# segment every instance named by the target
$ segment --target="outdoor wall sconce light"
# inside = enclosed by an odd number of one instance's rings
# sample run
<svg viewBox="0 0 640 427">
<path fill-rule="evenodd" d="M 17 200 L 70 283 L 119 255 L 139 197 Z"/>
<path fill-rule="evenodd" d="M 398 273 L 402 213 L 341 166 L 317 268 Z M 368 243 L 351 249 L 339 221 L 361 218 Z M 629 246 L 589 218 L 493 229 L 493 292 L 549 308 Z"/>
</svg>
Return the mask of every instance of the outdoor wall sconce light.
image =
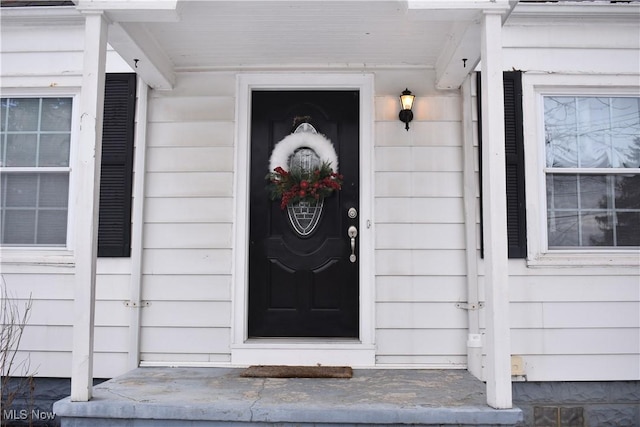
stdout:
<svg viewBox="0 0 640 427">
<path fill-rule="evenodd" d="M 411 122 L 413 118 L 412 107 L 414 100 L 415 96 L 411 94 L 411 90 L 405 89 L 400 96 L 400 100 L 402 108 L 399 114 L 399 120 L 406 124 L 405 128 L 408 132 L 409 128 L 409 122 Z"/>
</svg>

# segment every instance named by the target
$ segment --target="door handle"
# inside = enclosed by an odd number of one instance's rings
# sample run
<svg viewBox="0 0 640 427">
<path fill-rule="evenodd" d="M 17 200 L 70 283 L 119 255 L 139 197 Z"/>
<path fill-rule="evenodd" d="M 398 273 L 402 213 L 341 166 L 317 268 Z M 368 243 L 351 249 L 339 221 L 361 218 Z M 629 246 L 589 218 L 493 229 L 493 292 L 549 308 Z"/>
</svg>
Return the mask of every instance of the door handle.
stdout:
<svg viewBox="0 0 640 427">
<path fill-rule="evenodd" d="M 351 254 L 349 258 L 350 262 L 355 263 L 356 261 L 355 249 L 356 243 L 356 238 L 358 234 L 358 229 L 354 226 L 350 226 L 348 229 L 347 233 L 350 238 Z"/>
</svg>

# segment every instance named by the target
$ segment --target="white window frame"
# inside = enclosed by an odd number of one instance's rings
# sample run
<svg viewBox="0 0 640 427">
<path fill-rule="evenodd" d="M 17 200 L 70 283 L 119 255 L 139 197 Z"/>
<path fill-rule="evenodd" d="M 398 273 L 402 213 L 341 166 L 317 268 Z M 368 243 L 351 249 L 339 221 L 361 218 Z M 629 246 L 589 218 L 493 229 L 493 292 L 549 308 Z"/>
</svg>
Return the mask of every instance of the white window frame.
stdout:
<svg viewBox="0 0 640 427">
<path fill-rule="evenodd" d="M 544 140 L 544 113 L 543 96 L 640 96 L 640 88 L 638 84 L 638 76 L 576 75 L 557 74 L 551 75 L 524 73 L 523 78 L 523 108 L 525 155 L 525 173 L 527 201 L 527 235 L 528 245 L 527 262 L 528 266 L 640 266 L 640 251 L 633 248 L 584 248 L 552 249 L 548 248 L 545 145 Z"/>
<path fill-rule="evenodd" d="M 47 246 L 0 246 L 0 260 L 3 266 L 10 264 L 35 264 L 43 266 L 50 265 L 70 265 L 74 264 L 73 253 L 75 236 L 74 223 L 74 209 L 73 198 L 76 188 L 73 171 L 77 160 L 77 143 L 79 132 L 79 120 L 77 112 L 80 92 L 79 88 L 34 88 L 10 89 L 2 88 L 2 98 L 72 98 L 70 147 L 68 172 L 69 176 L 69 184 L 67 214 L 67 226 L 66 245 L 57 247 Z"/>
</svg>

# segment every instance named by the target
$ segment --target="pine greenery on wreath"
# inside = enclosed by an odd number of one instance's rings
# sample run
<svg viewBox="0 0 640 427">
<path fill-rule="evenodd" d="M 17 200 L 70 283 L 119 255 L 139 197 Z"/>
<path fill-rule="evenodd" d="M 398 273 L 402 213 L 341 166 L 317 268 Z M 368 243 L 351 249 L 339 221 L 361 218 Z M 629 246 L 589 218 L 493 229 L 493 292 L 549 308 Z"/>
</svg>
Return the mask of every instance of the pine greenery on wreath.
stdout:
<svg viewBox="0 0 640 427">
<path fill-rule="evenodd" d="M 290 171 L 285 170 L 279 166 L 274 169 L 267 177 L 269 181 L 268 189 L 272 200 L 281 199 L 280 208 L 284 210 L 289 203 L 304 201 L 314 204 L 320 199 L 327 197 L 333 192 L 341 189 L 342 181 L 342 175 L 335 173 L 326 161 L 319 168 L 315 168 L 311 173 L 295 168 Z"/>
<path fill-rule="evenodd" d="M 305 202 L 315 205 L 319 200 L 329 196 L 334 192 L 341 189 L 343 177 L 337 171 L 337 156 L 331 142 L 322 135 L 306 132 L 289 134 L 275 146 L 270 159 L 270 171 L 266 178 L 268 182 L 267 189 L 272 200 L 281 200 L 280 207 L 283 211 L 290 203 Z M 322 163 L 311 170 L 305 170 L 295 167 L 289 170 L 289 161 L 292 155 L 300 148 L 309 148 L 317 154 Z M 336 168 L 335 172 L 332 166 Z"/>
</svg>

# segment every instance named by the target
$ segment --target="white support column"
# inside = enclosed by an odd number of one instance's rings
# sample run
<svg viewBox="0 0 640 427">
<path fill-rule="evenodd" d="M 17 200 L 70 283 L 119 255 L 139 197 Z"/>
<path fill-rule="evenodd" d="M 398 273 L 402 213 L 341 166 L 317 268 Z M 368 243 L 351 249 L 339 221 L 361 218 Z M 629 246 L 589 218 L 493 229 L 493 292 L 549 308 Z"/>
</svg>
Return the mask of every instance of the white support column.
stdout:
<svg viewBox="0 0 640 427">
<path fill-rule="evenodd" d="M 508 278 L 508 260 L 507 245 L 504 118 L 503 74 L 502 59 L 502 17 L 500 13 L 488 12 L 483 15 L 481 35 L 481 57 L 482 141 L 483 183 L 484 261 L 485 269 L 486 327 L 485 348 L 487 356 L 486 363 L 487 403 L 493 408 L 504 409 L 512 407 Z"/>
<path fill-rule="evenodd" d="M 101 12 L 88 12 L 85 18 L 85 39 L 83 73 L 79 112 L 80 116 L 80 129 L 77 154 L 77 165 L 72 174 L 77 188 L 73 198 L 76 221 L 75 258 L 75 285 L 71 393 L 71 401 L 89 401 L 92 396 L 94 323 L 99 193 L 105 72 L 107 33 L 107 23 Z"/>
</svg>

